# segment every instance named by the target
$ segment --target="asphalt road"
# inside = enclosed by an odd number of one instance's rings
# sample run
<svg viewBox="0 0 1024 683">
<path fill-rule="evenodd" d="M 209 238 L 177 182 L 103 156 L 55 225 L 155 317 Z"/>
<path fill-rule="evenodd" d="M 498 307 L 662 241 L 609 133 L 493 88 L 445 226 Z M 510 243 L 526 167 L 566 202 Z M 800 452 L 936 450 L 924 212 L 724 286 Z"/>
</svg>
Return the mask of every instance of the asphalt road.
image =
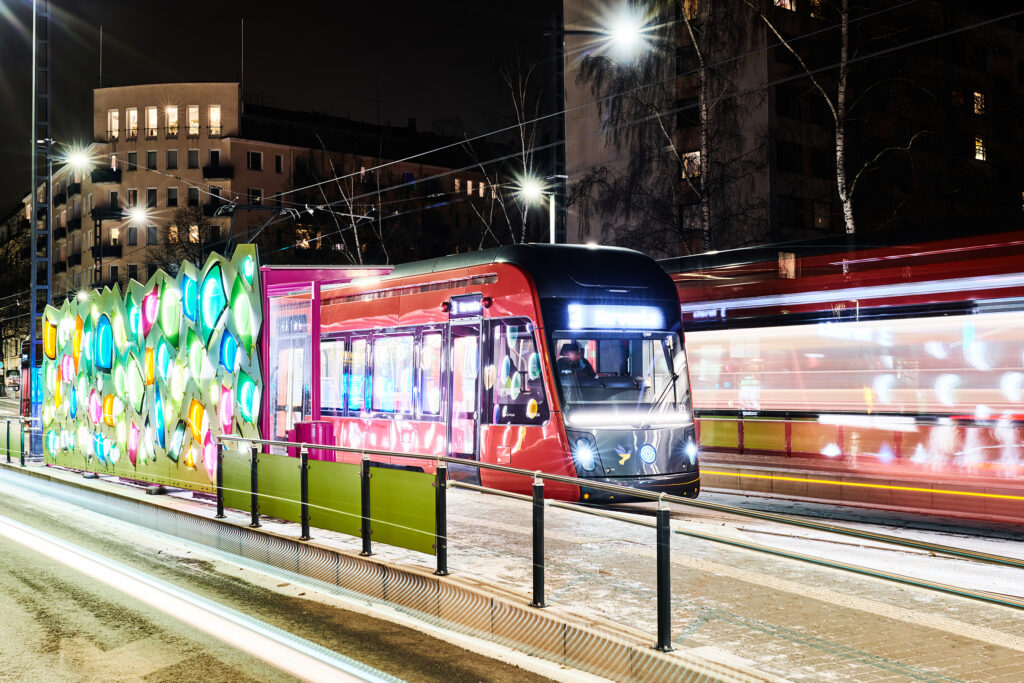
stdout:
<svg viewBox="0 0 1024 683">
<path fill-rule="evenodd" d="M 31 681 L 139 680 L 168 681 L 268 681 L 293 680 L 290 676 L 76 570 L 52 561 L 28 548 L 0 536 L 0 678 Z M 255 618 L 408 681 L 539 681 L 548 679 L 504 662 L 488 659 L 414 629 L 343 609 L 262 574 L 243 578 L 238 567 L 230 569 L 164 539 L 146 538 L 149 532 L 126 530 L 126 526 L 69 505 L 40 498 L 27 500 L 0 489 L 0 515 L 42 531 Z"/>
</svg>

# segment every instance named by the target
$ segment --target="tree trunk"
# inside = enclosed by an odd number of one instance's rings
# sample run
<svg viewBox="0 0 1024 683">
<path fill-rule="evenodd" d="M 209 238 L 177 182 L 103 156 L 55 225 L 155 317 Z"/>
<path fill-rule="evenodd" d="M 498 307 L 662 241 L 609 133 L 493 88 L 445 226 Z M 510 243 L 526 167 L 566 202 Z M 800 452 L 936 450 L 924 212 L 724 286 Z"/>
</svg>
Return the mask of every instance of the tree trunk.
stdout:
<svg viewBox="0 0 1024 683">
<path fill-rule="evenodd" d="M 837 93 L 835 131 L 837 188 L 842 207 L 846 235 L 853 235 L 855 231 L 852 197 L 847 179 L 846 168 L 845 130 L 849 40 L 849 0 L 842 0 L 841 6 L 841 36 L 839 74 Z"/>
</svg>

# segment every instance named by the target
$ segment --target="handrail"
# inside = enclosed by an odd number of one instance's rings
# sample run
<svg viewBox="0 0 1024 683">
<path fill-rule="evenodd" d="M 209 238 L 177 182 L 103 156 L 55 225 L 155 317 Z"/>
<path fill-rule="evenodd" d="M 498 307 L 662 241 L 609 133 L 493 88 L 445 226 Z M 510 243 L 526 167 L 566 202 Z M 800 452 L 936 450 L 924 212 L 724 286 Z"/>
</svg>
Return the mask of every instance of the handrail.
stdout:
<svg viewBox="0 0 1024 683">
<path fill-rule="evenodd" d="M 375 455 L 458 464 L 516 475 L 541 478 L 539 479 L 578 486 L 654 501 L 663 501 L 793 526 L 920 550 L 993 564 L 1024 569 L 1024 559 L 1016 558 L 938 544 L 788 516 L 661 493 L 654 493 L 639 489 L 585 479 L 451 457 L 431 455 L 416 455 L 368 449 L 359 449 L 301 442 L 293 442 L 247 438 L 222 435 L 216 438 L 223 441 L 323 450 L 363 455 Z"/>
</svg>

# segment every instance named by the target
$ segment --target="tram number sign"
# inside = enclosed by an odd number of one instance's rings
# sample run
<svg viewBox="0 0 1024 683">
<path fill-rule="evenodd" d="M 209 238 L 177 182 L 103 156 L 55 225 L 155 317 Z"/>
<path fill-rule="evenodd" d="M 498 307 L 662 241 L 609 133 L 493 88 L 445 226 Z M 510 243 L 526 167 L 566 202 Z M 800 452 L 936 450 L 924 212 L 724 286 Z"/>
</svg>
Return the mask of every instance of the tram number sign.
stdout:
<svg viewBox="0 0 1024 683">
<path fill-rule="evenodd" d="M 448 310 L 450 318 L 470 317 L 479 317 L 482 313 L 483 306 L 480 294 L 472 294 L 470 295 L 460 295 L 451 297 L 449 301 L 449 308 Z"/>
</svg>

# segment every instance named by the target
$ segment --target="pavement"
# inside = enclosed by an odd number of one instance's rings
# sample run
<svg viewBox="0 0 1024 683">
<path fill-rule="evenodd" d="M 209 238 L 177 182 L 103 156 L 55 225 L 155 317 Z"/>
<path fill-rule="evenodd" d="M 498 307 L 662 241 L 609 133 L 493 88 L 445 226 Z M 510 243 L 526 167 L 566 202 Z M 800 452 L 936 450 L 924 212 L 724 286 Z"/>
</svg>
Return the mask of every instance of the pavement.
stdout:
<svg viewBox="0 0 1024 683">
<path fill-rule="evenodd" d="M 360 568 L 347 589 L 360 589 L 367 603 L 385 599 L 411 622 L 466 633 L 466 621 L 476 621 L 476 635 L 490 635 L 504 644 L 569 667 L 617 680 L 665 680 L 704 676 L 706 680 L 851 680 L 1018 681 L 1024 678 L 1024 616 L 1017 610 L 762 554 L 716 542 L 674 534 L 672 540 L 672 654 L 654 652 L 656 613 L 655 539 L 653 529 L 554 507 L 545 509 L 547 609 L 530 608 L 532 579 L 530 506 L 522 501 L 455 489 L 449 491 L 449 577 L 433 577 L 434 557 L 376 544 L 372 558 L 359 558 L 360 539 L 314 528 L 312 542 L 301 543 L 297 524 L 267 519 L 259 533 L 269 540 L 307 546 Z M 876 562 L 898 572 L 909 559 L 951 583 L 977 569 L 977 563 L 878 547 L 849 539 L 830 542 L 829 551 L 853 561 Z M 173 496 L 145 496 L 139 489 L 108 481 L 86 481 L 80 475 L 51 468 L 28 468 L 39 475 L 181 513 L 213 523 L 213 502 L 187 493 Z M 692 514 L 676 508 L 671 525 L 678 531 L 697 530 L 729 540 L 778 536 L 778 543 L 795 544 L 808 555 L 823 552 L 821 540 L 787 537 L 776 529 L 749 529 L 749 523 Z M 1024 585 L 1024 574 L 1008 569 L 993 580 L 1006 591 Z M 249 514 L 230 510 L 221 527 L 248 531 Z M 382 588 L 367 575 L 384 576 Z"/>
</svg>

